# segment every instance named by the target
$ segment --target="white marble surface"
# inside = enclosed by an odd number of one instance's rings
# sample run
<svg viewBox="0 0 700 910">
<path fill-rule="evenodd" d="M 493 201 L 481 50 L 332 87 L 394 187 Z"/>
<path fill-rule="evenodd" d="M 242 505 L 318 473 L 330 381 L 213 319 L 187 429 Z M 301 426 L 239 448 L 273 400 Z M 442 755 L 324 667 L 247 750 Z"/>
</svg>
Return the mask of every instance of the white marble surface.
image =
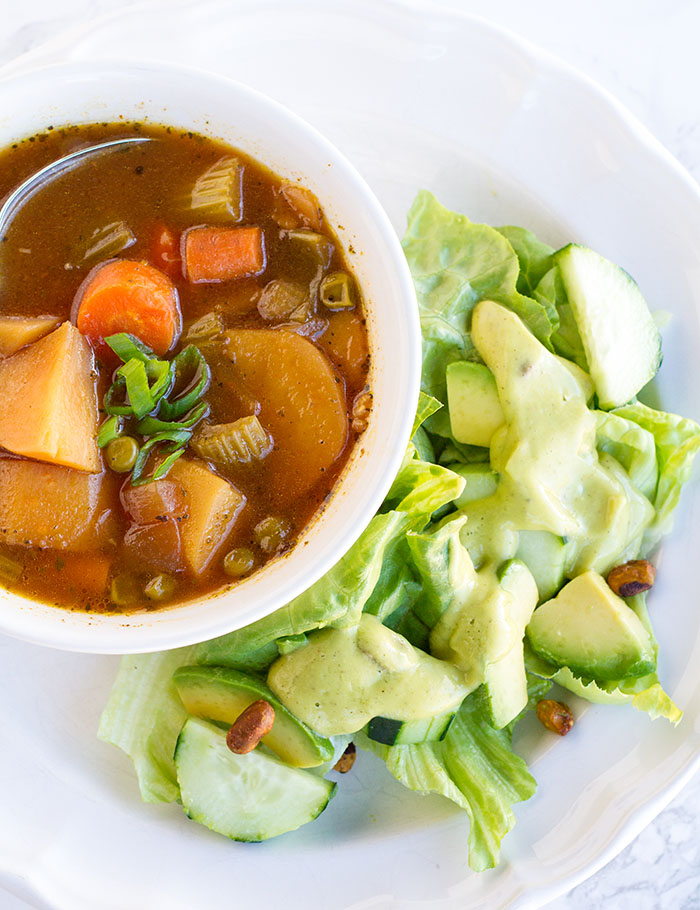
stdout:
<svg viewBox="0 0 700 910">
<path fill-rule="evenodd" d="M 621 99 L 688 169 L 700 181 L 700 55 L 697 48 L 700 31 L 700 4 L 695 0 L 595 0 L 573 5 L 551 0 L 444 0 L 442 6 L 460 8 L 507 28 L 578 67 Z M 548 906 L 553 910 L 658 910 L 689 910 L 700 907 L 700 779 L 694 780 L 624 852 L 586 882 Z M 0 65 L 63 30 L 112 11 L 139 4 L 133 0 L 33 0 L 19 5 L 13 0 L 0 0 Z M 0 910 L 18 910 L 29 906 L 20 899 L 0 892 Z"/>
</svg>

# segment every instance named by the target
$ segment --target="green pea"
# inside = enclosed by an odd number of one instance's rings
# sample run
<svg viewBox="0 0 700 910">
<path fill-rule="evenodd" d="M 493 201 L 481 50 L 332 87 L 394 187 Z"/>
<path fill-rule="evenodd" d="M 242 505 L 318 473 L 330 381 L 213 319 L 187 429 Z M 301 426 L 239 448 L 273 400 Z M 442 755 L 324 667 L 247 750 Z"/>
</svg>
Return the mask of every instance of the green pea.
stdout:
<svg viewBox="0 0 700 910">
<path fill-rule="evenodd" d="M 252 570 L 255 564 L 255 557 L 253 553 L 249 548 L 234 548 L 224 557 L 223 564 L 224 571 L 230 576 L 235 577 L 243 576 Z"/>
<path fill-rule="evenodd" d="M 161 602 L 170 599 L 174 594 L 176 587 L 176 580 L 167 574 L 160 574 L 151 579 L 145 587 L 144 592 L 146 596 L 152 601 Z"/>
<path fill-rule="evenodd" d="M 254 535 L 259 547 L 267 554 L 273 554 L 280 548 L 290 530 L 288 522 L 281 518 L 273 516 L 268 516 L 258 523 L 254 530 Z"/>
<path fill-rule="evenodd" d="M 118 473 L 126 473 L 132 470 L 136 461 L 139 451 L 139 447 L 135 439 L 129 436 L 122 436 L 112 440 L 106 447 L 105 452 L 106 460 L 109 468 Z"/>
</svg>

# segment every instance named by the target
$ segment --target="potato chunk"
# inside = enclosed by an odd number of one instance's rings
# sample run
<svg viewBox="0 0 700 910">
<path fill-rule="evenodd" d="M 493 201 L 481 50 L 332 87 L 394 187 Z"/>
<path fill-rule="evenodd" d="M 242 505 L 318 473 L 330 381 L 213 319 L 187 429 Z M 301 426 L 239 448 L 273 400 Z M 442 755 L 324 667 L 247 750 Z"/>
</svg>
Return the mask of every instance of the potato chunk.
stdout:
<svg viewBox="0 0 700 910">
<path fill-rule="evenodd" d="M 341 453 L 346 443 L 348 432 L 348 421 L 342 380 L 335 373 L 328 360 L 314 344 L 304 337 L 290 331 L 266 329 L 240 329 L 226 332 L 227 349 L 239 379 L 260 403 L 259 421 L 272 434 L 275 447 L 265 460 L 275 471 L 270 473 L 270 482 L 279 501 L 285 503 L 305 494 L 316 484 Z"/>
<path fill-rule="evenodd" d="M 230 483 L 216 474 L 202 461 L 180 458 L 171 469 L 167 477 L 181 484 L 185 492 L 188 515 L 179 525 L 184 558 L 190 570 L 196 575 L 202 575 L 223 546 L 236 520 L 246 501 L 245 496 Z"/>
<path fill-rule="evenodd" d="M 0 383 L 5 403 L 0 415 L 0 446 L 16 454 L 97 474 L 102 468 L 100 455 L 96 443 L 98 413 L 92 352 L 87 342 L 71 323 L 65 322 L 55 331 L 8 358 L 0 361 Z"/>
<path fill-rule="evenodd" d="M 0 458 L 0 537 L 4 543 L 11 545 L 84 551 L 98 548 L 111 531 L 110 490 L 114 480 L 106 474 L 88 474 L 63 467 L 18 459 Z"/>
<path fill-rule="evenodd" d="M 0 318 L 0 357 L 7 357 L 15 353 L 21 348 L 42 338 L 56 327 L 60 321 L 58 317 L 50 316 L 26 317 L 10 316 Z"/>
</svg>

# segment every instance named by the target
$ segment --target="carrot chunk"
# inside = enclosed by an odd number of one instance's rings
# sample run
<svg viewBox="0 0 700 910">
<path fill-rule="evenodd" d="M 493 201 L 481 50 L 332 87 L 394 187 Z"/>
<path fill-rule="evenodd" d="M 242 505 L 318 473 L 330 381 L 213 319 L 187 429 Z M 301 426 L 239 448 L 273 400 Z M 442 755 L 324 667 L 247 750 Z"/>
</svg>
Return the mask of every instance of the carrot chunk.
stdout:
<svg viewBox="0 0 700 910">
<path fill-rule="evenodd" d="M 80 332 L 90 339 L 94 346 L 99 347 L 105 337 L 121 332 L 132 333 L 157 354 L 162 355 L 170 349 L 179 335 L 182 323 L 177 292 L 170 278 L 149 264 L 130 260 L 111 260 L 98 266 L 89 273 L 79 289 L 73 304 L 71 318 Z"/>
<path fill-rule="evenodd" d="M 265 255 L 262 230 L 258 227 L 218 227 L 202 226 L 191 228 L 184 233 L 181 243 L 184 275 L 192 283 L 212 283 L 253 276 L 261 273 L 265 266 Z"/>
</svg>

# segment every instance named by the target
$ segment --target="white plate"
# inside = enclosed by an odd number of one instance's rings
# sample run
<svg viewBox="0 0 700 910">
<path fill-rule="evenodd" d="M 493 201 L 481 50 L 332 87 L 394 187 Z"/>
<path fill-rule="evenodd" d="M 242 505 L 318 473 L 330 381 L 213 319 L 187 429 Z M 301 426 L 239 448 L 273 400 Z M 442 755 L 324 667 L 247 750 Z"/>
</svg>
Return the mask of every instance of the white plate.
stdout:
<svg viewBox="0 0 700 910">
<path fill-rule="evenodd" d="M 443 799 L 408 794 L 365 754 L 319 821 L 296 834 L 256 847 L 233 844 L 187 821 L 176 806 L 142 806 L 127 759 L 95 739 L 95 728 L 116 664 L 115 659 L 56 653 L 0 639 L 4 691 L 0 754 L 3 802 L 0 826 L 0 879 L 8 887 L 61 910 L 282 906 L 294 910 L 339 910 L 349 908 L 536 908 L 584 879 L 625 846 L 680 788 L 699 762 L 700 708 L 698 610 L 689 572 L 700 546 L 700 524 L 692 518 L 700 503 L 697 483 L 688 491 L 660 563 L 660 579 L 650 603 L 661 646 L 661 679 L 687 715 L 678 729 L 625 708 L 590 708 L 565 741 L 543 736 L 533 728 L 518 733 L 518 747 L 530 762 L 541 791 L 516 809 L 517 826 L 506 840 L 500 869 L 477 877 L 466 868 L 466 819 Z M 399 232 L 415 189 L 426 186 L 476 220 L 526 224 L 554 244 L 573 237 L 592 245 L 633 272 L 653 308 L 670 310 L 676 317 L 665 331 L 666 359 L 658 381 L 662 402 L 688 416 L 700 418 L 700 250 L 700 199 L 696 186 L 650 135 L 598 88 L 560 64 L 482 22 L 421 6 L 363 0 L 336 2 L 175 2 L 133 8 L 54 42 L 12 68 L 48 59 L 103 59 L 115 55 L 186 62 L 233 76 L 280 100 L 322 130 L 355 163 L 383 202 Z"/>
</svg>

